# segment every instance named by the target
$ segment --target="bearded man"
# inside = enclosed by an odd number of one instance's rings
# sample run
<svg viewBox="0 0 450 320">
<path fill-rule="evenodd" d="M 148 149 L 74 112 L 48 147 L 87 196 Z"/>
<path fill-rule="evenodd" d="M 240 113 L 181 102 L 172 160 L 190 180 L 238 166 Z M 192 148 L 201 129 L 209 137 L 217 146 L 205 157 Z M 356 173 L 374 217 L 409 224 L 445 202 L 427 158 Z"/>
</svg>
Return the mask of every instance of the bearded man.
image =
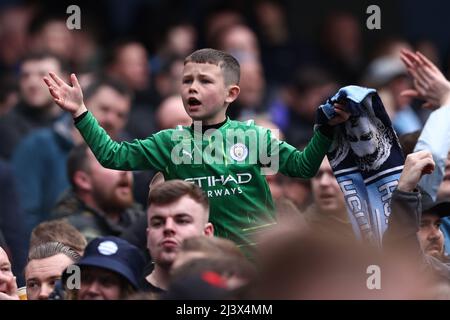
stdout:
<svg viewBox="0 0 450 320">
<path fill-rule="evenodd" d="M 64 195 L 53 210 L 53 217 L 64 219 L 80 231 L 88 241 L 96 237 L 109 236 L 120 236 L 122 232 L 140 217 L 146 214 L 134 201 L 132 190 L 133 186 L 133 179 L 132 172 L 113 170 L 102 167 L 93 154 L 86 145 L 82 144 L 74 148 L 69 155 L 67 165 L 69 179 L 72 187 Z"/>
</svg>

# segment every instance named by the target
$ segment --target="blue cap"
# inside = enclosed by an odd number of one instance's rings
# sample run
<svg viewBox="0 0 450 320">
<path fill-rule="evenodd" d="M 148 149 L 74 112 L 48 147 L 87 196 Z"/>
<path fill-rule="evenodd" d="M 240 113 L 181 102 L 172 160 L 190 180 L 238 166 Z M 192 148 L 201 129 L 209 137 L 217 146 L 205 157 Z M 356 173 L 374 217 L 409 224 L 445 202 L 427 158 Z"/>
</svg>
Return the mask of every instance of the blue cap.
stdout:
<svg viewBox="0 0 450 320">
<path fill-rule="evenodd" d="M 94 238 L 87 246 L 83 256 L 76 264 L 81 267 L 86 266 L 98 267 L 112 271 L 126 278 L 135 288 L 139 288 L 139 280 L 142 274 L 145 263 L 144 259 L 139 249 L 125 240 L 111 236 Z"/>
</svg>

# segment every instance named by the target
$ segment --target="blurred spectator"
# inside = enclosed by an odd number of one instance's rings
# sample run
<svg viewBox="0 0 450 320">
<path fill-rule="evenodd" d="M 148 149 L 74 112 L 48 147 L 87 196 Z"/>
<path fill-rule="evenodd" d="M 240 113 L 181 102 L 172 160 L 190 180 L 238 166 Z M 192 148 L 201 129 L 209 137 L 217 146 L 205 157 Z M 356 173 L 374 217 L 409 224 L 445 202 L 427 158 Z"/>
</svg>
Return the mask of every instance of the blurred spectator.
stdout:
<svg viewBox="0 0 450 320">
<path fill-rule="evenodd" d="M 11 264 L 7 254 L 4 249 L 0 245 L 0 300 L 19 300 L 17 293 L 17 286 L 16 279 L 12 270 Z"/>
<path fill-rule="evenodd" d="M 223 288 L 231 294 L 230 290 L 235 290 L 242 287 L 248 283 L 256 274 L 255 268 L 232 241 L 226 239 L 211 237 L 198 236 L 185 239 L 175 260 L 172 266 L 171 273 L 171 287 L 168 291 L 169 297 L 172 293 L 171 288 L 184 283 L 193 277 L 203 275 L 208 272 L 212 272 L 218 275 L 223 281 Z M 192 288 L 191 293 L 200 297 L 202 294 L 198 288 Z M 205 296 L 206 300 L 215 298 Z"/>
<path fill-rule="evenodd" d="M 414 88 L 403 92 L 404 95 L 418 98 L 425 101 L 424 107 L 433 108 L 437 106 L 439 108 L 432 112 L 426 122 L 422 131 L 415 134 L 410 134 L 403 137 L 402 145 L 404 153 L 408 154 L 414 151 L 426 150 L 431 152 L 436 167 L 431 174 L 425 175 L 420 179 L 419 184 L 420 188 L 430 196 L 433 200 L 437 198 L 440 201 L 445 200 L 449 200 L 450 196 L 448 180 L 450 164 L 449 157 L 450 143 L 448 139 L 436 139 L 436 137 L 444 137 L 449 135 L 450 131 L 450 126 L 447 120 L 450 112 L 449 102 L 450 83 L 436 66 L 420 52 L 415 53 L 405 50 L 401 54 L 402 59 L 414 81 Z M 445 216 L 440 219 L 441 225 L 441 229 L 444 234 L 445 245 L 444 248 L 448 254 L 450 246 L 450 236 L 449 232 L 450 228 L 449 218 Z M 428 76 L 424 79 L 423 74 Z"/>
<path fill-rule="evenodd" d="M 274 91 L 267 87 L 261 63 L 256 58 L 247 58 L 240 61 L 241 72 L 240 83 L 241 92 L 236 100 L 229 109 L 228 112 L 229 117 L 233 119 L 251 119 L 266 112 L 278 97 Z"/>
<path fill-rule="evenodd" d="M 33 10 L 31 6 L 11 6 L 11 7 L 0 10 L 0 73 L 4 74 L 13 72 L 19 62 L 27 52 L 28 41 L 27 34 L 29 24 L 33 14 Z"/>
<path fill-rule="evenodd" d="M 317 107 L 326 101 L 337 89 L 337 84 L 329 74 L 322 69 L 314 66 L 299 68 L 295 75 L 293 82 L 288 90 L 286 104 L 288 108 L 282 106 L 278 109 L 271 109 L 272 119 L 280 128 L 285 134 L 287 142 L 295 146 L 306 145 L 313 134 L 313 128 Z"/>
<path fill-rule="evenodd" d="M 264 0 L 256 2 L 255 9 L 255 13 L 257 25 L 256 31 L 260 40 L 261 54 L 261 59 L 265 73 L 265 77 L 270 86 L 276 86 L 285 85 L 289 82 L 292 70 L 298 66 L 312 60 L 314 56 L 311 49 L 300 39 L 296 38 L 294 42 L 289 27 L 289 20 L 286 15 L 285 9 L 282 4 L 275 0 Z"/>
<path fill-rule="evenodd" d="M 150 82 L 150 69 L 149 69 L 147 52 L 146 48 L 139 42 L 131 41 L 126 40 L 118 43 L 114 46 L 110 55 L 106 60 L 107 73 L 111 76 L 114 77 L 123 82 L 133 91 L 138 92 L 148 89 Z"/>
<path fill-rule="evenodd" d="M 168 65 L 170 60 L 174 57 L 183 57 L 179 59 L 184 60 L 184 57 L 195 51 L 197 40 L 197 32 L 193 25 L 182 22 L 181 23 L 177 23 L 168 27 L 162 43 L 159 47 L 156 55 L 151 58 L 151 66 L 154 73 L 158 75 L 164 70 L 164 66 Z"/>
<path fill-rule="evenodd" d="M 347 12 L 332 11 L 325 19 L 321 32 L 321 61 L 325 62 L 325 67 L 338 79 L 339 83 L 348 84 L 355 84 L 359 78 L 360 72 L 364 63 L 364 58 L 363 54 L 361 29 L 365 24 L 359 22 L 355 16 Z"/>
<path fill-rule="evenodd" d="M 232 291 L 227 288 L 226 279 L 216 272 L 210 270 L 225 270 L 235 261 L 221 257 L 210 257 L 195 259 L 188 262 L 180 268 L 180 274 L 173 277 L 167 292 L 163 293 L 159 298 L 161 300 L 224 300 L 235 299 L 232 295 Z"/>
<path fill-rule="evenodd" d="M 437 195 L 438 200 L 450 200 L 450 152 L 445 165 L 445 168 L 443 180 L 439 187 Z M 441 229 L 444 234 L 445 245 L 444 247 L 448 256 L 450 253 L 450 217 L 446 216 L 441 219 L 441 224 L 442 222 Z"/>
<path fill-rule="evenodd" d="M 168 289 L 170 275 L 170 271 L 180 249 L 182 242 L 189 237 L 202 235 L 209 236 L 213 236 L 213 225 L 208 222 L 209 214 L 209 206 L 207 197 L 201 189 L 196 185 L 189 182 L 178 180 L 171 180 L 155 186 L 149 193 L 149 207 L 147 212 L 148 216 L 147 242 L 149 251 L 155 263 L 153 271 L 149 274 L 146 274 L 141 287 L 145 291 L 160 293 Z"/>
<path fill-rule="evenodd" d="M 215 40 L 214 47 L 220 50 L 230 53 L 241 63 L 247 59 L 253 59 L 260 60 L 260 50 L 257 36 L 255 32 L 247 26 L 243 24 L 237 24 L 235 25 L 231 25 L 225 28 L 219 30 Z"/>
<path fill-rule="evenodd" d="M 390 111 L 391 118 L 395 131 L 400 135 L 413 132 L 421 129 L 423 124 L 418 116 L 411 106 L 412 102 L 412 98 L 401 94 L 404 91 L 412 88 L 410 79 L 408 77 L 406 68 L 401 61 L 399 56 L 394 56 L 383 56 L 372 61 L 369 65 L 363 80 L 365 85 L 374 88 L 387 90 L 391 96 L 393 105 L 387 107 Z"/>
<path fill-rule="evenodd" d="M 288 177 L 283 176 L 282 183 L 283 196 L 290 200 L 298 209 L 302 211 L 306 209 L 306 207 L 310 205 L 312 201 L 311 185 L 310 181 L 298 178 L 294 178 Z"/>
<path fill-rule="evenodd" d="M 66 160 L 71 148 L 82 141 L 82 137 L 76 129 L 73 123 L 73 119 L 67 114 L 50 128 L 42 129 L 30 134 L 17 148 L 12 160 L 21 202 L 26 214 L 26 222 L 30 231 L 34 226 L 50 217 L 50 212 L 61 194 L 70 185 L 67 177 Z M 128 116 L 131 98 L 128 90 L 119 82 L 104 78 L 95 82 L 86 88 L 84 96 L 88 107 L 109 134 L 116 139 L 123 140 L 129 138 L 124 129 Z M 28 160 L 32 158 L 32 163 Z"/>
<path fill-rule="evenodd" d="M 283 224 L 288 224 L 299 219 L 302 220 L 302 223 L 305 223 L 304 218 L 300 211 L 294 203 L 294 202 L 286 197 L 282 197 L 275 200 L 275 205 L 277 217 L 277 222 Z"/>
<path fill-rule="evenodd" d="M 450 199 L 450 154 L 449 152 L 445 166 L 445 170 L 443 180 L 439 188 L 437 198 L 441 200 L 444 199 Z"/>
<path fill-rule="evenodd" d="M 20 101 L 9 113 L 0 118 L 0 134 L 2 137 L 2 142 L 0 145 L 0 156 L 6 159 L 10 158 L 14 149 L 21 140 L 34 129 L 49 126 L 61 116 L 62 112 L 53 101 L 51 96 L 45 86 L 42 79 L 49 71 L 53 71 L 66 77 L 67 67 L 62 61 L 55 56 L 47 53 L 34 53 L 27 56 L 22 62 L 20 68 L 20 79 L 19 83 L 20 95 Z"/>
<path fill-rule="evenodd" d="M 394 192 L 391 201 L 391 213 L 389 219 L 389 225 L 383 237 L 383 245 L 385 249 L 392 250 L 399 255 L 412 257 L 416 259 L 416 263 L 434 274 L 439 281 L 447 283 L 450 279 L 450 261 L 444 254 L 444 238 L 442 232 L 439 228 L 442 217 L 450 214 L 450 202 L 446 201 L 435 203 L 428 194 L 418 191 L 417 185 L 422 175 L 429 173 L 434 169 L 433 157 L 429 151 L 423 150 L 408 155 L 397 188 Z"/>
<path fill-rule="evenodd" d="M 338 235 L 331 236 L 325 233 L 303 230 L 300 226 L 294 227 L 291 222 L 291 229 L 283 229 L 263 241 L 259 250 L 260 256 L 257 262 L 260 272 L 254 283 L 248 286 L 247 294 L 243 294 L 244 299 L 291 299 L 295 300 L 312 299 L 411 299 L 430 298 L 425 291 L 426 276 L 422 273 L 408 260 L 402 260 L 395 256 L 384 256 L 378 251 L 373 248 L 361 245 L 355 241 L 347 241 Z M 381 270 L 381 287 L 377 290 L 372 290 L 368 285 L 368 266 L 377 265 Z"/>
<path fill-rule="evenodd" d="M 344 196 L 334 175 L 328 159 L 325 157 L 315 177 L 311 179 L 312 192 L 314 203 L 304 212 L 306 220 L 314 232 L 326 234 L 335 234 L 350 241 L 356 239 L 350 222 L 348 216 Z"/>
<path fill-rule="evenodd" d="M 6 114 L 11 111 L 11 110 L 18 102 L 19 98 L 18 89 L 16 84 L 13 80 L 11 76 L 4 74 L 0 79 L 0 118 Z"/>
<path fill-rule="evenodd" d="M 3 190 L 0 194 L 0 246 L 9 251 L 13 267 L 13 272 L 18 276 L 18 282 L 21 287 L 24 284 L 23 269 L 25 267 L 28 249 L 28 242 L 29 234 L 26 227 L 24 214 L 21 208 L 19 198 L 16 189 L 16 184 L 10 166 L 6 163 L 0 160 L 0 190 Z"/>
<path fill-rule="evenodd" d="M 401 37 L 395 36 L 390 36 L 390 37 L 382 39 L 377 45 L 374 50 L 374 53 L 371 60 L 375 60 L 382 57 L 391 57 L 400 58 L 401 54 L 401 51 L 406 49 L 409 50 L 413 50 L 410 43 L 405 39 Z"/>
<path fill-rule="evenodd" d="M 192 120 L 186 112 L 184 108 L 182 100 L 180 95 L 172 95 L 163 100 L 159 106 L 156 113 L 156 117 L 158 125 L 158 130 L 171 129 L 175 128 L 179 125 L 184 126 L 189 126 L 192 124 Z"/>
<path fill-rule="evenodd" d="M 181 82 L 182 73 L 184 66 L 184 58 L 177 56 L 173 56 L 165 59 L 160 68 L 158 72 L 154 77 L 154 86 L 158 95 L 162 100 L 168 97 L 179 93 L 179 89 Z"/>
<path fill-rule="evenodd" d="M 75 147 L 68 156 L 67 165 L 68 176 L 71 184 L 71 189 L 65 193 L 56 205 L 52 213 L 54 218 L 62 218 L 81 232 L 88 241 L 101 236 L 120 236 L 122 232 L 141 216 L 146 214 L 134 202 L 132 190 L 133 184 L 133 177 L 131 172 L 114 170 L 102 167 L 90 150 L 84 143 Z"/>
<path fill-rule="evenodd" d="M 114 300 L 125 299 L 136 291 L 138 287 L 138 281 L 144 266 L 144 261 L 138 249 L 124 240 L 116 237 L 109 236 L 94 239 L 88 245 L 83 256 L 75 265 L 80 267 L 81 271 L 81 285 L 79 290 L 72 291 L 72 299 L 81 300 Z M 63 277 L 63 282 L 65 279 L 66 273 Z"/>
<path fill-rule="evenodd" d="M 36 15 L 30 23 L 29 30 L 29 48 L 33 51 L 48 51 L 72 63 L 75 58 L 74 56 L 75 50 L 74 50 L 78 44 L 75 43 L 74 32 L 68 29 L 66 23 L 67 16 L 61 15 L 54 15 L 45 13 Z"/>
<path fill-rule="evenodd" d="M 172 266 L 172 273 L 176 272 L 176 269 L 193 259 L 204 258 L 215 255 L 223 257 L 232 257 L 246 260 L 246 258 L 236 245 L 231 240 L 215 237 L 195 236 L 188 238 L 183 241 L 177 256 Z"/>
<path fill-rule="evenodd" d="M 27 296 L 27 300 L 47 300 L 54 289 L 57 280 L 61 279 L 63 272 L 67 267 L 75 262 L 80 258 L 79 254 L 69 247 L 57 242 L 48 242 L 40 245 L 31 249 L 28 256 L 28 263 L 25 269 L 25 273 Z"/>
<path fill-rule="evenodd" d="M 130 133 L 132 138 L 145 138 L 156 131 L 154 117 L 154 109 L 159 100 L 157 93 L 151 90 L 150 77 L 151 73 L 147 50 L 141 43 L 130 40 L 124 40 L 116 43 L 112 47 L 107 53 L 105 64 L 106 73 L 110 76 L 125 83 L 131 89 L 133 93 L 132 105 L 126 129 Z"/>
<path fill-rule="evenodd" d="M 42 222 L 34 228 L 31 234 L 30 243 L 30 248 L 33 248 L 39 245 L 49 242 L 58 242 L 63 244 L 73 249 L 81 256 L 83 255 L 87 243 L 86 239 L 80 232 L 67 222 L 59 220 L 54 220 L 52 221 Z"/>
<path fill-rule="evenodd" d="M 210 12 L 208 13 L 206 19 L 204 28 L 206 41 L 209 47 L 214 47 L 213 43 L 214 44 L 220 32 L 225 29 L 232 26 L 237 25 L 244 23 L 244 18 L 241 13 L 237 11 L 230 8 L 215 8 Z"/>
<path fill-rule="evenodd" d="M 72 54 L 73 69 L 77 72 L 86 74 L 98 72 L 101 68 L 103 49 L 101 45 L 101 27 L 96 19 L 97 17 L 90 16 L 88 12 L 83 11 L 82 22 L 82 28 L 78 30 L 71 30 L 73 40 L 76 45 Z M 81 82 L 81 86 L 86 86 Z"/>
</svg>

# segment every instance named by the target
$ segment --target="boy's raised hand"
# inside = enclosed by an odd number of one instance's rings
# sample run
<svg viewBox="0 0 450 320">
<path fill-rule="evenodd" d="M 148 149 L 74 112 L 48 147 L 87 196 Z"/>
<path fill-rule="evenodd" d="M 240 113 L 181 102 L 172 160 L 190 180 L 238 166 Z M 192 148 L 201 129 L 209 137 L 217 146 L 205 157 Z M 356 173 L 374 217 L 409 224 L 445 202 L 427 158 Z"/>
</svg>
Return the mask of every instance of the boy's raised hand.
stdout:
<svg viewBox="0 0 450 320">
<path fill-rule="evenodd" d="M 51 94 L 55 101 L 62 109 L 71 113 L 74 118 L 78 116 L 87 111 L 83 101 L 83 96 L 82 91 L 76 76 L 72 73 L 70 77 L 72 87 L 66 83 L 53 72 L 49 72 L 49 77 L 44 77 L 44 81 L 48 87 Z"/>
</svg>

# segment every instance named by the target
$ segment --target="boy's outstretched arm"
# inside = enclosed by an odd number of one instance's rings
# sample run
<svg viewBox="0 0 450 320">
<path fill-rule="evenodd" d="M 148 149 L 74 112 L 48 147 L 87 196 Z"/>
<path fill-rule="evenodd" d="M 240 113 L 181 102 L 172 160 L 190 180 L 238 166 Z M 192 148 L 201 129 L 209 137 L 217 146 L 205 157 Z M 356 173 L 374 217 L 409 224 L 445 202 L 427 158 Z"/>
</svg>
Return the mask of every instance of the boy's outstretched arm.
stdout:
<svg viewBox="0 0 450 320">
<path fill-rule="evenodd" d="M 271 149 L 271 154 L 279 154 L 279 166 L 280 172 L 286 175 L 294 177 L 309 178 L 315 176 L 324 158 L 332 143 L 334 129 L 333 127 L 348 120 L 350 116 L 350 113 L 346 111 L 346 107 L 342 104 L 334 103 L 336 114 L 333 118 L 329 120 L 327 124 L 319 127 L 315 132 L 312 138 L 303 151 L 298 150 L 294 147 L 285 142 L 276 143 L 272 142 L 272 148 L 275 144 L 277 151 Z"/>
<path fill-rule="evenodd" d="M 48 87 L 51 94 L 54 100 L 62 109 L 71 113 L 74 119 L 78 118 L 75 125 L 94 154 L 101 165 L 108 168 L 119 170 L 143 170 L 152 168 L 161 171 L 166 167 L 166 163 L 170 160 L 170 152 L 161 148 L 158 142 L 162 139 L 151 136 L 144 140 L 135 140 L 132 142 L 117 142 L 112 140 L 103 128 L 101 128 L 94 116 L 89 112 L 84 104 L 82 91 L 76 76 L 72 73 L 70 78 L 71 86 L 66 83 L 54 73 L 50 72 L 48 77 L 44 77 L 44 81 Z M 78 117 L 84 113 L 85 117 Z"/>
<path fill-rule="evenodd" d="M 51 94 L 55 102 L 64 110 L 70 112 L 73 116 L 75 118 L 87 111 L 87 109 L 83 101 L 83 94 L 79 83 L 76 75 L 72 73 L 70 77 L 71 87 L 54 73 L 50 72 L 48 77 L 42 78 L 48 87 Z"/>
</svg>

